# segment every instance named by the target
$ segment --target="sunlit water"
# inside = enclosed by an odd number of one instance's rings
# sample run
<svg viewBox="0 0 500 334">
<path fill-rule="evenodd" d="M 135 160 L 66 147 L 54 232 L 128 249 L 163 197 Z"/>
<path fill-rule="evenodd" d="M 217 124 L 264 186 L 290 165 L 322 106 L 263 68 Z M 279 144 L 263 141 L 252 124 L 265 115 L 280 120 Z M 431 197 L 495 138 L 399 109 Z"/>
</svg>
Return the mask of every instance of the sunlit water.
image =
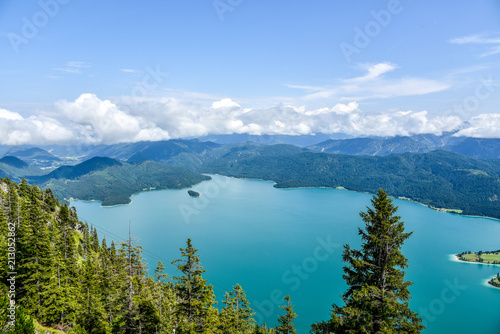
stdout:
<svg viewBox="0 0 500 334">
<path fill-rule="evenodd" d="M 218 300 L 238 282 L 243 288 L 255 311 L 258 322 L 274 326 L 281 311 L 277 306 L 282 304 L 284 295 L 290 295 L 298 316 L 294 323 L 299 333 L 308 333 L 312 323 L 329 318 L 332 303 L 341 303 L 340 295 L 346 288 L 342 275 L 342 245 L 347 243 L 356 248 L 361 244 L 356 230 L 364 225 L 358 213 L 370 205 L 371 195 L 340 190 L 319 188 L 301 189 L 275 189 L 272 182 L 213 176 L 213 180 L 192 187 L 202 195 L 198 198 L 189 197 L 186 190 L 172 190 L 149 192 L 134 196 L 131 205 L 103 208 L 96 202 L 71 202 L 77 209 L 80 219 L 96 226 L 100 235 L 105 235 L 109 245 L 110 240 L 120 241 L 128 237 L 128 221 L 132 221 L 132 234 L 143 248 L 149 267 L 154 267 L 157 260 L 162 260 L 170 277 L 179 274 L 169 262 L 180 257 L 179 247 L 184 247 L 188 236 L 199 251 L 202 264 L 206 270 L 204 277 L 213 284 Z M 461 216 L 435 211 L 418 204 L 400 200 L 394 200 L 399 207 L 398 213 L 406 223 L 406 231 L 415 231 L 402 250 L 409 260 L 406 279 L 414 282 L 410 306 L 424 318 L 427 326 L 426 334 L 439 333 L 500 333 L 500 290 L 487 286 L 485 281 L 500 272 L 500 266 L 482 265 L 455 262 L 450 255 L 461 251 L 496 250 L 500 248 L 500 222 L 496 220 Z"/>
</svg>

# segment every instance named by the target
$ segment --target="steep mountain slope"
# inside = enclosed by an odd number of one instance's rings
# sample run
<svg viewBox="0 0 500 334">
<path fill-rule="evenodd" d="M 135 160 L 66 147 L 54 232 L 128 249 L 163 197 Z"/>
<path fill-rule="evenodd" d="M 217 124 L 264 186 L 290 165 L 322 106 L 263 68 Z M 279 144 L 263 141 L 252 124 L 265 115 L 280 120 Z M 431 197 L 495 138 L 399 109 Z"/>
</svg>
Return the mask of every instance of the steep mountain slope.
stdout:
<svg viewBox="0 0 500 334">
<path fill-rule="evenodd" d="M 478 158 L 500 158 L 500 139 L 470 138 L 464 138 L 464 140 L 460 142 L 450 144 L 444 147 L 444 149 L 454 152 Z"/>
<path fill-rule="evenodd" d="M 10 156 L 6 156 L 0 159 L 0 173 L 1 177 L 9 177 L 12 181 L 18 182 L 24 177 L 28 175 L 41 175 L 46 173 L 46 172 L 37 167 L 29 165 L 25 162 L 17 157 Z"/>
<path fill-rule="evenodd" d="M 315 145 L 307 147 L 314 151 L 332 153 L 346 154 L 363 155 L 388 155 L 392 153 L 419 152 L 429 152 L 431 147 L 418 142 L 409 137 L 395 137 L 386 139 L 376 138 L 361 138 L 338 140 L 328 140 Z"/>
<path fill-rule="evenodd" d="M 418 153 L 429 152 L 433 147 L 417 141 L 409 137 L 393 137 L 391 138 L 361 138 L 338 140 L 329 140 L 307 147 L 314 151 L 343 154 L 380 156 L 387 155 L 394 153 L 400 153 L 411 152 Z"/>
<path fill-rule="evenodd" d="M 32 177 L 28 179 L 44 188 L 51 188 L 56 196 L 61 199 L 68 199 L 95 200 L 102 201 L 102 206 L 125 204 L 130 203 L 130 196 L 141 191 L 156 189 L 177 189 L 190 187 L 197 183 L 210 179 L 210 177 L 199 174 L 180 166 L 168 166 L 152 161 L 147 161 L 135 164 L 131 164 L 113 159 L 96 157 L 74 166 L 63 166 L 48 174 L 41 177 Z"/>
<path fill-rule="evenodd" d="M 383 138 L 364 138 L 342 139 L 334 140 L 330 139 L 314 145 L 308 146 L 308 148 L 314 151 L 321 152 L 346 154 L 380 156 L 387 155 L 394 153 L 423 153 L 435 150 L 443 150 L 458 153 L 477 158 L 500 158 L 500 139 L 457 137 L 453 136 L 453 133 L 447 133 L 440 136 L 429 134 L 423 134 L 406 137 L 402 136 Z"/>
<path fill-rule="evenodd" d="M 103 156 L 135 162 L 148 160 L 159 161 L 166 160 L 176 155 L 183 153 L 191 153 L 200 154 L 207 150 L 209 150 L 220 146 L 221 145 L 210 142 L 201 142 L 197 140 L 166 140 L 168 141 L 147 142 L 143 142 L 120 144 L 99 147 L 91 151 L 87 157 L 90 158 L 96 156 Z"/>
</svg>

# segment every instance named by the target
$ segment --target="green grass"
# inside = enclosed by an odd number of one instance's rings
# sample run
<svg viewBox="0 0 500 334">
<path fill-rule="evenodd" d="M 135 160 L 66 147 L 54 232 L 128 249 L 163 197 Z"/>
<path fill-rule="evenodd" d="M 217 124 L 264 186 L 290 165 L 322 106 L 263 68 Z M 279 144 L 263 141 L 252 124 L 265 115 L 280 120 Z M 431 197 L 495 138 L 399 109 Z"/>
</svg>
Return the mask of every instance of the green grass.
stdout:
<svg viewBox="0 0 500 334">
<path fill-rule="evenodd" d="M 66 334 L 66 332 L 43 326 L 36 321 L 35 322 L 35 330 L 36 330 L 42 333 L 60 334 Z"/>
<path fill-rule="evenodd" d="M 484 171 L 476 169 L 455 169 L 458 171 L 466 171 L 470 173 L 472 175 L 477 175 L 489 177 L 490 175 Z"/>
<path fill-rule="evenodd" d="M 481 256 L 481 258 L 485 261 L 483 262 L 492 263 L 496 263 L 494 262 L 500 263 L 500 252 L 495 252 L 497 253 L 492 253 L 484 254 L 484 252 Z"/>
<path fill-rule="evenodd" d="M 500 264 L 500 252 L 482 252 L 481 256 L 477 253 L 465 254 L 458 255 L 459 257 L 462 261 L 475 262 L 480 262 L 486 264 Z M 482 261 L 478 260 L 482 258 Z"/>
<path fill-rule="evenodd" d="M 452 209 L 440 208 L 442 209 L 438 209 L 438 210 L 451 213 L 462 214 L 463 212 L 463 210 L 457 209 Z"/>
<path fill-rule="evenodd" d="M 476 262 L 479 258 L 479 256 L 475 253 L 471 253 L 473 254 L 465 254 L 460 257 L 461 260 L 471 262 Z"/>
</svg>

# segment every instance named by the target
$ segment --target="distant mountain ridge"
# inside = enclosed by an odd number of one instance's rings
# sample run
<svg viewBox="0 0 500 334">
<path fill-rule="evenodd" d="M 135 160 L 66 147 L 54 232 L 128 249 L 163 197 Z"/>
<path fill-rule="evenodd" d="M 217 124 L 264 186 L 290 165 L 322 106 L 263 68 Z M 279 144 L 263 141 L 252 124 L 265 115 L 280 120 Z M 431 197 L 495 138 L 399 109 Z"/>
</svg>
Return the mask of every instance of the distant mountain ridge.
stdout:
<svg viewBox="0 0 500 334">
<path fill-rule="evenodd" d="M 37 147 L 25 148 L 18 148 L 14 147 L 9 150 L 6 154 L 6 156 L 12 156 L 21 159 L 27 163 L 41 167 L 49 167 L 55 165 L 53 164 L 61 161 L 60 158 L 42 149 Z"/>
<path fill-rule="evenodd" d="M 93 157 L 106 157 L 133 162 L 152 160 L 164 163 L 170 163 L 177 157 L 181 160 L 185 160 L 186 156 L 191 156 L 209 154 L 213 150 L 226 145 L 239 145 L 250 142 L 263 145 L 291 145 L 318 152 L 360 155 L 382 156 L 394 153 L 424 153 L 436 150 L 443 150 L 462 154 L 477 158 L 500 158 L 500 139 L 457 137 L 452 133 L 445 133 L 441 135 L 427 134 L 421 134 L 409 136 L 381 137 L 364 137 L 350 138 L 346 135 L 340 134 L 331 135 L 323 134 L 298 136 L 282 135 L 253 135 L 243 134 L 221 135 L 209 135 L 194 139 L 176 139 L 153 142 L 149 141 L 103 145 L 70 145 L 66 146 L 58 145 L 38 147 L 10 147 L 2 146 L 0 151 L 7 155 L 15 156 L 32 165 L 45 168 L 78 163 Z M 193 165 L 200 165 L 200 161 L 192 161 Z"/>
<path fill-rule="evenodd" d="M 460 137 L 455 137 L 451 134 L 445 134 L 441 136 L 429 135 L 400 136 L 385 138 L 362 138 L 342 139 L 336 140 L 330 139 L 314 145 L 308 146 L 308 149 L 319 152 L 346 154 L 380 156 L 388 155 L 394 153 L 424 153 L 436 150 L 443 150 L 462 154 L 477 158 L 500 158 L 500 139 Z"/>
<path fill-rule="evenodd" d="M 399 154 L 408 152 L 419 153 L 428 152 L 432 150 L 431 146 L 425 144 L 415 140 L 410 137 L 395 137 L 386 139 L 370 138 L 362 138 L 339 140 L 328 140 L 315 145 L 309 146 L 308 148 L 314 151 L 343 154 L 381 156 L 394 153 Z"/>
<path fill-rule="evenodd" d="M 15 168 L 21 169 L 26 168 L 29 166 L 27 163 L 20 159 L 16 157 L 12 156 L 4 156 L 4 157 L 0 159 L 0 163 L 2 163 Z"/>
<path fill-rule="evenodd" d="M 246 142 L 253 142 L 268 145 L 285 144 L 303 147 L 309 146 L 330 139 L 343 139 L 351 137 L 344 134 L 328 134 L 320 133 L 312 135 L 253 135 L 248 134 L 232 134 L 212 135 L 208 135 L 196 138 L 201 141 L 210 141 L 221 145 L 230 144 L 236 144 Z"/>
</svg>

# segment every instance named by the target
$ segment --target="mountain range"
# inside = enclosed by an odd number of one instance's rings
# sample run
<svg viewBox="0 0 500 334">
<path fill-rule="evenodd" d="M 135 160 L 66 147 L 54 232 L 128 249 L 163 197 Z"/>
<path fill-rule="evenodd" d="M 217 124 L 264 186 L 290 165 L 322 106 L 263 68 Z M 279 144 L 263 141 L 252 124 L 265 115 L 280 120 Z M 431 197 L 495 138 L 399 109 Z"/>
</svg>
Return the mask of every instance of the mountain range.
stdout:
<svg viewBox="0 0 500 334">
<path fill-rule="evenodd" d="M 130 143 L 73 148 L 69 147 L 10 149 L 0 161 L 0 177 L 8 176 L 15 180 L 24 178 L 43 187 L 50 187 L 60 199 L 100 200 L 105 205 L 124 204 L 129 202 L 132 194 L 149 189 L 186 188 L 209 178 L 201 173 L 213 173 L 231 176 L 263 179 L 276 181 L 276 187 L 332 187 L 374 193 L 381 187 L 393 196 L 408 198 L 433 207 L 452 209 L 465 214 L 500 218 L 500 139 L 461 138 L 448 134 L 443 136 L 425 135 L 407 137 L 331 139 L 312 145 L 300 147 L 288 144 L 267 145 L 255 142 L 241 142 L 224 144 L 196 139 Z M 52 156 L 60 159 L 50 168 L 40 166 Z M 76 153 L 78 148 L 80 156 L 55 156 L 59 152 Z M 55 167 L 62 162 L 80 162 L 76 164 Z"/>
<path fill-rule="evenodd" d="M 436 150 L 443 150 L 462 154 L 477 158 L 500 158 L 500 139 L 473 138 L 467 137 L 455 137 L 451 134 L 445 134 L 441 136 L 429 135 L 418 135 L 405 137 L 375 138 L 330 139 L 307 147 L 311 150 L 321 152 L 360 155 L 382 156 L 394 153 L 421 153 L 430 152 Z"/>
</svg>

